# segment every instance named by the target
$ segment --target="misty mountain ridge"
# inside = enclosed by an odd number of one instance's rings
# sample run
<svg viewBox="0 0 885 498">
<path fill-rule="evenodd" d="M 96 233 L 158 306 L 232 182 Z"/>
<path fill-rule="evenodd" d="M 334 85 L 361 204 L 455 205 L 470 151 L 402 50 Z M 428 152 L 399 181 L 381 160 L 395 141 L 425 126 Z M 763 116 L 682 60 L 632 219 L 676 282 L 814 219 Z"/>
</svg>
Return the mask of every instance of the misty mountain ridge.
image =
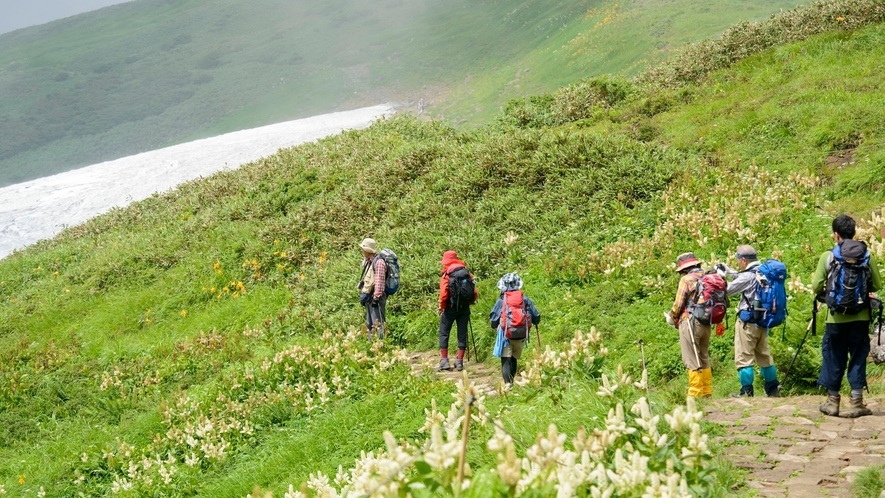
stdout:
<svg viewBox="0 0 885 498">
<path fill-rule="evenodd" d="M 625 4 L 588 0 L 574 1 L 418 2 L 350 0 L 322 3 L 273 1 L 140 0 L 0 36 L 0 136 L 0 186 L 196 139 L 282 121 L 385 102 L 426 102 L 426 115 L 475 126 L 491 119 L 509 98 L 553 90 L 588 75 L 622 72 L 633 75 L 684 42 L 714 35 L 735 21 L 762 17 L 793 4 L 785 1 L 717 2 L 686 1 L 670 2 L 638 1 Z"/>
</svg>

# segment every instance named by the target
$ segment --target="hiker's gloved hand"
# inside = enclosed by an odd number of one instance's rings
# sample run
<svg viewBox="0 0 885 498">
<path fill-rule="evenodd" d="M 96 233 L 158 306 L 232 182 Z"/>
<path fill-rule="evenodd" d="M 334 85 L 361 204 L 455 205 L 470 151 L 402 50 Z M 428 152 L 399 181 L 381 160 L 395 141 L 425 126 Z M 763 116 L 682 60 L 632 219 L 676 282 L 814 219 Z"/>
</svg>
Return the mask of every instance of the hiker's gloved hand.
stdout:
<svg viewBox="0 0 885 498">
<path fill-rule="evenodd" d="M 733 270 L 724 263 L 717 263 L 714 267 L 717 273 L 721 278 L 725 278 L 728 273 L 734 273 Z"/>
<path fill-rule="evenodd" d="M 364 306 L 366 306 L 371 300 L 371 295 L 367 293 L 361 293 L 360 296 L 360 304 Z"/>
<path fill-rule="evenodd" d="M 373 297 L 371 301 L 372 305 L 375 306 L 379 305 L 380 303 L 380 297 Z"/>
<path fill-rule="evenodd" d="M 677 326 L 674 319 L 673 318 L 670 314 L 665 312 L 664 315 L 667 322 L 671 327 L 677 328 Z"/>
</svg>

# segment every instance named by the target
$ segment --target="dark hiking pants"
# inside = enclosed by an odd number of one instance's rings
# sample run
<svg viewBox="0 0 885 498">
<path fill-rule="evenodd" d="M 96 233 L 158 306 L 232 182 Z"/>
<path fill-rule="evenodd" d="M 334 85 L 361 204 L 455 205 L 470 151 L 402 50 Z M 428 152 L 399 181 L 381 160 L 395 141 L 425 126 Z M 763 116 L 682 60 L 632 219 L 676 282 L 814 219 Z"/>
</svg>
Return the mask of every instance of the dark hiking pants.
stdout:
<svg viewBox="0 0 885 498">
<path fill-rule="evenodd" d="M 450 333 L 454 323 L 457 323 L 457 341 L 459 350 L 467 350 L 468 327 L 470 316 L 470 310 L 469 307 L 459 312 L 449 308 L 445 309 L 440 315 L 439 330 L 439 349 L 448 349 Z"/>
<path fill-rule="evenodd" d="M 383 294 L 376 305 L 370 301 L 365 305 L 366 309 L 366 325 L 369 332 L 369 339 L 373 339 L 373 333 L 377 328 L 377 335 L 379 340 L 384 338 L 386 321 L 386 309 L 387 295 Z"/>
<path fill-rule="evenodd" d="M 822 364 L 818 384 L 828 389 L 838 391 L 847 368 L 847 376 L 849 384 L 852 389 L 861 389 L 867 386 L 866 371 L 867 357 L 870 351 L 869 324 L 868 320 L 844 323 L 827 323 L 822 343 Z"/>
</svg>

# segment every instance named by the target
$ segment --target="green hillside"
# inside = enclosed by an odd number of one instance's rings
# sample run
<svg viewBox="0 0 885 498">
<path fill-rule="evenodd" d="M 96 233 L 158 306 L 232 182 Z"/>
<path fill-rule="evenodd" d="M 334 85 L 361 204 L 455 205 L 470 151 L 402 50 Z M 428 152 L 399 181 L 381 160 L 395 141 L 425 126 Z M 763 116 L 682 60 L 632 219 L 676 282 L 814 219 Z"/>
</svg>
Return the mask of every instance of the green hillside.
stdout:
<svg viewBox="0 0 885 498">
<path fill-rule="evenodd" d="M 734 247 L 743 242 L 786 262 L 791 274 L 788 326 L 772 333 L 772 350 L 782 374 L 810 317 L 811 297 L 806 288 L 818 256 L 830 247 L 829 226 L 834 214 L 851 213 L 880 262 L 885 258 L 882 131 L 885 103 L 880 74 L 885 61 L 885 10 L 879 1 L 825 2 L 758 24 L 738 24 L 719 41 L 694 45 L 636 79 L 608 76 L 581 81 L 551 93 L 511 101 L 490 126 L 464 130 L 442 122 L 401 117 L 293 149 L 103 215 L 0 261 L 0 489 L 14 496 L 107 496 L 294 496 L 297 490 L 316 497 L 339 473 L 353 489 L 388 490 L 398 484 L 415 496 L 454 496 L 458 425 L 468 394 L 429 372 L 411 373 L 406 352 L 436 348 L 438 262 L 443 250 L 456 249 L 477 276 L 480 297 L 472 321 L 479 358 L 497 369 L 486 314 L 497 296 L 496 279 L 517 270 L 542 314 L 541 337 L 549 353 L 530 346 L 523 361 L 525 386 L 477 401 L 469 441 L 470 487 L 461 496 L 552 496 L 568 477 L 556 473 L 563 460 L 574 469 L 585 453 L 594 471 L 570 474 L 579 490 L 609 486 L 617 496 L 640 496 L 653 484 L 700 497 L 742 492 L 742 475 L 701 437 L 718 429 L 699 422 L 685 401 L 686 380 L 676 336 L 660 316 L 672 302 L 677 280 L 673 263 L 677 254 L 690 249 L 706 262 L 733 261 Z M 360 335 L 361 314 L 355 289 L 360 256 L 355 245 L 367 235 L 398 252 L 404 273 L 402 289 L 388 304 L 391 335 L 383 346 Z M 738 390 L 730 331 L 711 342 L 715 398 Z M 813 392 L 820 359 L 818 335 L 802 350 L 787 393 Z M 538 466 L 523 489 L 509 479 L 523 456 Z M 881 392 L 885 370 L 870 365 L 872 391 Z M 645 343 L 647 385 L 633 386 L 644 374 L 637 339 Z M 631 466 L 647 468 L 645 480 L 629 480 Z M 428 437 L 428 452 L 411 460 Z"/>
<path fill-rule="evenodd" d="M 510 97 L 548 92 L 582 77 L 617 72 L 633 73 L 685 42 L 715 35 L 736 21 L 762 18 L 779 9 L 793 7 L 794 1 L 751 0 L 610 2 L 601 0 L 564 1 L 388 1 L 346 0 L 319 3 L 270 0 L 253 2 L 190 0 L 175 1 L 141 0 L 0 36 L 0 186 L 213 135 L 313 115 L 394 101 L 413 109 L 420 97 L 428 103 L 427 114 L 454 122 L 488 123 Z"/>
</svg>

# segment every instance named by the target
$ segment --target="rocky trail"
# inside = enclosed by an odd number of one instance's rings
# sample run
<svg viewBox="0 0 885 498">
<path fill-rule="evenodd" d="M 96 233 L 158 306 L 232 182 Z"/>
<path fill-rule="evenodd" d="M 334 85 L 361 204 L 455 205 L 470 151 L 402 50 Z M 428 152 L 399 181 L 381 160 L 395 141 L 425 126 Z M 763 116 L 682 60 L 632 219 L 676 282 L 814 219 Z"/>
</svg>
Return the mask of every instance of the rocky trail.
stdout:
<svg viewBox="0 0 885 498">
<path fill-rule="evenodd" d="M 866 397 L 867 406 L 873 411 L 873 415 L 854 419 L 825 416 L 818 409 L 825 396 L 804 396 L 777 398 L 760 397 L 731 399 L 716 399 L 705 403 L 706 420 L 720 426 L 723 434 L 711 438 L 725 447 L 724 452 L 735 466 L 747 470 L 744 488 L 734 490 L 735 494 L 756 494 L 766 497 L 851 497 L 851 481 L 857 472 L 865 467 L 885 464 L 885 440 L 878 438 L 885 428 L 885 395 Z M 847 411 L 848 400 L 843 396 L 842 410 Z"/>
<path fill-rule="evenodd" d="M 497 395 L 502 378 L 500 369 L 495 369 L 484 363 L 464 360 L 464 369 L 467 373 L 469 378 L 479 390 L 489 396 Z M 412 373 L 419 376 L 428 369 L 434 372 L 439 376 L 454 383 L 461 380 L 463 373 L 454 370 L 448 371 L 436 371 L 439 364 L 439 356 L 437 351 L 427 351 L 423 352 L 411 352 L 410 357 L 410 362 Z"/>
<path fill-rule="evenodd" d="M 851 484 L 856 473 L 865 467 L 885 464 L 885 395 L 865 396 L 866 404 L 874 413 L 870 416 L 855 418 L 824 416 L 818 406 L 825 401 L 825 396 L 722 398 L 706 401 L 701 405 L 705 412 L 705 420 L 719 427 L 711 437 L 712 442 L 722 446 L 727 459 L 736 467 L 747 471 L 743 487 L 731 491 L 736 495 L 755 495 L 765 497 L 851 497 Z M 465 371 L 480 390 L 491 396 L 497 395 L 501 383 L 500 370 L 483 363 L 465 361 Z M 454 383 L 462 379 L 462 372 L 452 371 L 437 372 L 439 357 L 436 351 L 410 353 L 410 362 L 413 373 L 419 375 L 428 370 Z M 848 397 L 842 399 L 842 411 L 848 411 Z"/>
</svg>

